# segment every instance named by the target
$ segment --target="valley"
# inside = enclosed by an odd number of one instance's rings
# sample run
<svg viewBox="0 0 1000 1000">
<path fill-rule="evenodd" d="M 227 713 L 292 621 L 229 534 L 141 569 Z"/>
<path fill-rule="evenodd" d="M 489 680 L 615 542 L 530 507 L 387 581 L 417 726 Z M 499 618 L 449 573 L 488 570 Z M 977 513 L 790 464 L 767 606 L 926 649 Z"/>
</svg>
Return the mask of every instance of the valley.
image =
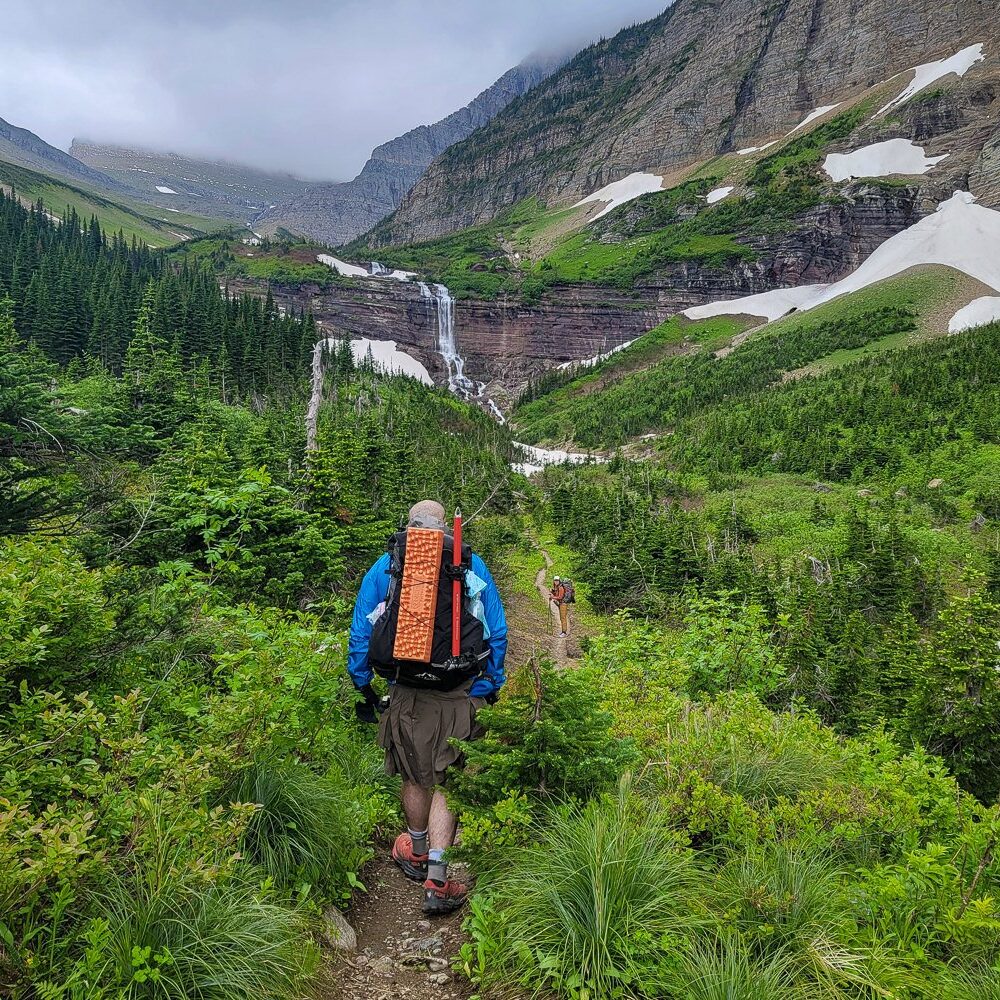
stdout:
<svg viewBox="0 0 1000 1000">
<path fill-rule="evenodd" d="M 351 182 L 310 183 L 284 172 L 81 139 L 65 151 L 0 120 L 0 997 L 4 1000 L 390 1000 L 998 1000 L 1000 983 L 1000 21 L 986 0 L 680 0 L 597 35 L 581 6 L 547 0 L 531 10 L 532 50 L 516 4 L 500 16 L 446 1 L 447 17 L 352 20 L 349 10 L 171 10 L 202 46 L 216 28 L 297 42 L 269 47 L 268 66 L 198 66 L 198 113 L 237 82 L 254 104 L 214 108 L 285 136 L 289 109 L 274 103 L 320 51 L 332 81 L 338 31 L 361 53 L 356 91 L 297 92 L 297 115 L 319 107 L 365 165 Z M 448 711 L 472 727 L 437 751 L 459 753 L 426 817 L 428 856 L 420 862 L 413 797 L 435 781 L 387 773 L 385 750 L 414 666 L 421 684 L 468 664 L 467 689 L 421 690 L 441 735 Z M 379 627 L 402 628 L 402 598 L 376 565 L 407 518 L 438 546 L 424 573 L 377 564 L 432 593 L 425 659 L 405 662 L 395 646 L 366 686 Z M 392 84 L 449 53 L 452 35 L 466 51 L 435 75 L 457 110 L 441 119 L 439 94 L 421 95 L 409 130 L 373 148 L 358 107 L 396 123 Z M 437 513 L 407 514 L 424 497 L 438 502 L 481 562 L 445 566 Z M 490 656 L 443 634 L 441 601 L 464 592 L 462 611 Z M 442 917 L 446 879 L 469 898 Z M 456 81 L 477 61 L 472 101 Z"/>
</svg>

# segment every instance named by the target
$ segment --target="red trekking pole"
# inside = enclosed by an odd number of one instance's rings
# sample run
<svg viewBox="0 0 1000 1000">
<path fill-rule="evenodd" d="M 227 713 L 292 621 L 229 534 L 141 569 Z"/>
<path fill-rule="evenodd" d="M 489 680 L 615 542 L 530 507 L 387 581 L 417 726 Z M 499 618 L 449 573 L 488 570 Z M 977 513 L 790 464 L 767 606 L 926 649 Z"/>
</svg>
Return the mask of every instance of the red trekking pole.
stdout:
<svg viewBox="0 0 1000 1000">
<path fill-rule="evenodd" d="M 461 634 L 460 617 L 462 584 L 457 574 L 453 581 L 452 600 L 452 658 L 458 658 L 460 654 Z M 462 518 L 460 510 L 456 509 L 454 517 L 453 530 L 453 566 L 457 568 L 462 564 Z"/>
</svg>

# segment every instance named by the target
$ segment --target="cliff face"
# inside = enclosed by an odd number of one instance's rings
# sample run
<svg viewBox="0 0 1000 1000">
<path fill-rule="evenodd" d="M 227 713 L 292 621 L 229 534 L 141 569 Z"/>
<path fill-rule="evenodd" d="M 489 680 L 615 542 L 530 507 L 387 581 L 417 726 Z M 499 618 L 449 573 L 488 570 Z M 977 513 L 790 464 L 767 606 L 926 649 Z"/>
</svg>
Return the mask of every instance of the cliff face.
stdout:
<svg viewBox="0 0 1000 1000">
<path fill-rule="evenodd" d="M 657 18 L 583 51 L 543 84 L 514 102 L 485 127 L 441 155 L 407 195 L 397 212 L 371 235 L 374 246 L 423 240 L 487 221 L 524 197 L 535 196 L 550 204 L 569 202 L 636 170 L 666 172 L 788 132 L 814 107 L 844 100 L 921 63 L 952 55 L 968 44 L 986 43 L 987 70 L 995 79 L 1000 55 L 1000 23 L 993 0 L 696 0 L 679 0 Z M 980 106 L 970 89 L 960 111 L 996 118 L 985 108 L 994 99 L 986 93 Z M 980 166 L 987 188 L 997 185 L 994 142 L 990 160 Z M 942 119 L 934 134 L 950 130 Z"/>
<path fill-rule="evenodd" d="M 358 176 L 347 183 L 313 185 L 298 195 L 261 214 L 253 225 L 257 231 L 271 233 L 283 229 L 334 245 L 346 243 L 368 230 L 397 207 L 405 195 L 438 155 L 490 121 L 512 101 L 545 79 L 558 66 L 558 61 L 534 61 L 512 68 L 465 107 L 433 125 L 419 127 L 376 148 Z"/>
<path fill-rule="evenodd" d="M 749 240 L 758 255 L 754 261 L 732 268 L 679 263 L 627 292 L 601 286 L 578 284 L 551 287 L 539 304 L 527 305 L 516 301 L 463 299 L 455 305 L 456 342 L 470 377 L 516 392 L 531 373 L 559 363 L 591 357 L 636 338 L 684 308 L 710 301 L 758 293 L 779 286 L 838 280 L 857 267 L 881 242 L 920 219 L 921 201 L 918 187 L 887 187 L 860 182 L 847 187 L 838 203 L 819 207 L 803 215 L 792 229 L 777 238 Z M 437 319 L 434 304 L 422 297 L 416 283 L 361 278 L 349 287 L 271 287 L 277 302 L 284 307 L 312 311 L 325 333 L 394 341 L 422 361 L 437 381 L 444 384 L 447 374 L 435 345 Z M 229 290 L 266 294 L 266 283 L 229 280 Z"/>
</svg>

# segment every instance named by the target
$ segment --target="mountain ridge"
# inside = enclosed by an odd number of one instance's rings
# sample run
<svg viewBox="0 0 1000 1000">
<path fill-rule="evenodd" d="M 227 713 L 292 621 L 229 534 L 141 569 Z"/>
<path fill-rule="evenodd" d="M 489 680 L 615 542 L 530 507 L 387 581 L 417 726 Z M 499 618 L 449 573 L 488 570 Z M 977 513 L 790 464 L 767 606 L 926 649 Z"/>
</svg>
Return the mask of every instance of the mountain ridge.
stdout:
<svg viewBox="0 0 1000 1000">
<path fill-rule="evenodd" d="M 431 125 L 421 125 L 376 147 L 356 178 L 343 183 L 314 185 L 297 197 L 264 212 L 254 220 L 254 227 L 271 235 L 283 229 L 334 245 L 347 243 L 368 230 L 393 210 L 434 159 L 446 149 L 489 122 L 512 101 L 542 81 L 562 64 L 564 57 L 546 56 L 531 59 L 509 70 L 462 108 Z"/>
<path fill-rule="evenodd" d="M 905 3 L 876 0 L 785 0 L 770 9 L 755 0 L 680 0 L 657 17 L 586 48 L 529 94 L 510 105 L 489 124 L 443 153 L 409 192 L 394 215 L 370 235 L 370 246 L 419 242 L 489 221 L 524 198 L 536 197 L 546 204 L 566 204 L 634 171 L 652 170 L 664 173 L 733 152 L 763 136 L 794 127 L 808 111 L 826 101 L 861 92 L 940 54 L 947 56 L 974 42 L 998 41 L 997 24 L 981 0 Z M 1000 44 L 992 44 L 987 55 L 994 68 Z"/>
</svg>

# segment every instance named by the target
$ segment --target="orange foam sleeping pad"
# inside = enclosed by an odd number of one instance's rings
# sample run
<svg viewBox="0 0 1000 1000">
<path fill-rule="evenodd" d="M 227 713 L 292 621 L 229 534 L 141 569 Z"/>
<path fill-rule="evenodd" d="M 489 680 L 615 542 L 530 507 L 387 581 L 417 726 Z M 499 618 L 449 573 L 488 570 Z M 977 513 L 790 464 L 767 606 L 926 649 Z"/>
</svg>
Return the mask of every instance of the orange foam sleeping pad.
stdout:
<svg viewBox="0 0 1000 1000">
<path fill-rule="evenodd" d="M 399 614 L 393 654 L 396 659 L 427 663 L 431 662 L 435 618 L 444 541 L 444 534 L 441 530 L 408 528 L 406 538 L 406 553 L 400 592 Z"/>
</svg>

